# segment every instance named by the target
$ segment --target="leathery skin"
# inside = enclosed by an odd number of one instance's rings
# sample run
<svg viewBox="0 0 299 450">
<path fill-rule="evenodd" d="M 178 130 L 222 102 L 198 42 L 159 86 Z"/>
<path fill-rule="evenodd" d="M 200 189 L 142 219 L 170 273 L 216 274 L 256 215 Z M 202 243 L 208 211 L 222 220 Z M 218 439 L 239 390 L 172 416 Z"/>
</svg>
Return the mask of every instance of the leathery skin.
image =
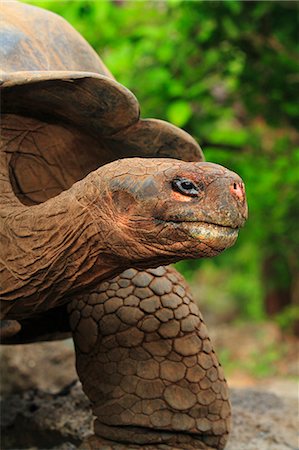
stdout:
<svg viewBox="0 0 299 450">
<path fill-rule="evenodd" d="M 223 449 L 229 433 L 231 416 L 227 385 L 222 369 L 213 349 L 201 314 L 191 295 L 190 291 L 181 275 L 170 266 L 140 271 L 131 268 L 109 281 L 101 283 L 91 294 L 79 296 L 69 304 L 70 322 L 75 343 L 77 370 L 85 392 L 91 401 L 95 417 L 95 435 L 85 444 L 85 448 L 118 450 L 130 448 L 155 449 Z"/>
</svg>

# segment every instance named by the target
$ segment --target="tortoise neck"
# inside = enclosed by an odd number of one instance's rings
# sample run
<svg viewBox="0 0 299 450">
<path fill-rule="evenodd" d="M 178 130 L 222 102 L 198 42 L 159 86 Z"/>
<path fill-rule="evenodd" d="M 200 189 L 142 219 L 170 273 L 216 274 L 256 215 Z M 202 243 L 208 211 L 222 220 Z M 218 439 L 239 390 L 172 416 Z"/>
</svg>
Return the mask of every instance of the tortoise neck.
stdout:
<svg viewBox="0 0 299 450">
<path fill-rule="evenodd" d="M 0 233 L 6 241 L 4 248 L 4 259 L 5 263 L 0 270 L 1 284 L 3 288 L 1 296 L 2 316 L 18 318 L 55 307 L 65 302 L 64 298 L 77 290 L 87 288 L 100 280 L 116 273 L 117 265 L 115 258 L 111 259 L 105 246 L 104 231 L 105 217 L 101 218 L 100 210 L 98 207 L 96 218 L 92 217 L 93 212 L 88 206 L 88 197 L 83 194 L 95 188 L 88 181 L 88 177 L 56 197 L 41 204 L 29 207 L 21 206 L 11 208 L 11 212 L 3 222 L 3 228 Z M 78 198 L 77 192 L 84 193 Z"/>
</svg>

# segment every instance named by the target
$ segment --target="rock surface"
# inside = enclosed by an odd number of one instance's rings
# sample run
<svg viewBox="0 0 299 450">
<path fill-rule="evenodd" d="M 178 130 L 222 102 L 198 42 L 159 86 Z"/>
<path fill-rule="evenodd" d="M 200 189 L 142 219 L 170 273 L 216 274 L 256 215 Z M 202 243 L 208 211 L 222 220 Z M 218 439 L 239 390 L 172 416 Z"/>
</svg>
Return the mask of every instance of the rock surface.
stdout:
<svg viewBox="0 0 299 450">
<path fill-rule="evenodd" d="M 1 380 L 2 403 L 1 408 L 2 450 L 12 449 L 17 450 L 26 449 L 35 450 L 39 449 L 71 450 L 77 448 L 90 449 L 87 439 L 91 434 L 93 420 L 89 407 L 89 403 L 81 389 L 80 383 L 76 381 L 71 345 L 55 342 L 53 343 L 42 343 L 24 346 L 2 347 L 1 352 L 2 365 Z M 298 401 L 295 395 L 285 393 L 281 396 L 255 388 L 256 389 L 231 389 L 231 397 L 233 409 L 233 430 L 226 450 L 298 450 Z"/>
</svg>

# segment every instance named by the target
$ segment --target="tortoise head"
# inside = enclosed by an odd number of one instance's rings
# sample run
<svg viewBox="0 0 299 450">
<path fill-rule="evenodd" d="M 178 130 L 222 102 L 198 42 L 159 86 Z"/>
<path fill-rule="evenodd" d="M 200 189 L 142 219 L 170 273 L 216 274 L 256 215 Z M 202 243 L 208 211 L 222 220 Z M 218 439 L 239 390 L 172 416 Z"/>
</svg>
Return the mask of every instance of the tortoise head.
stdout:
<svg viewBox="0 0 299 450">
<path fill-rule="evenodd" d="M 169 262 L 181 259 L 213 256 L 234 244 L 238 235 L 239 228 L 242 227 L 247 217 L 247 207 L 243 182 L 238 175 L 219 165 L 202 162 L 186 162 L 170 159 L 153 159 L 129 158 L 105 165 L 104 175 L 99 178 L 96 171 L 92 181 L 103 194 L 100 213 L 105 215 L 111 239 L 116 245 L 118 256 L 131 258 L 131 265 L 141 264 L 146 265 L 149 260 L 151 265 L 157 260 L 160 265 L 163 260 Z"/>
</svg>

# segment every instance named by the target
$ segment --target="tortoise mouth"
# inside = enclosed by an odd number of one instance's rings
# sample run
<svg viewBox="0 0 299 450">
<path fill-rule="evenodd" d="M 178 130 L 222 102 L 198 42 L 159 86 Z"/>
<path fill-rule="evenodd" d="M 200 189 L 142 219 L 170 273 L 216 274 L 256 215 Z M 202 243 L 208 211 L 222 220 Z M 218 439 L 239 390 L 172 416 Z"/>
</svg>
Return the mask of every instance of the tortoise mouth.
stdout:
<svg viewBox="0 0 299 450">
<path fill-rule="evenodd" d="M 235 227 L 224 225 L 200 221 L 192 220 L 177 220 L 173 221 L 169 220 L 161 220 L 166 224 L 168 224 L 175 228 L 184 232 L 190 236 L 191 238 L 203 243 L 205 243 L 214 247 L 222 247 L 224 248 L 232 246 L 235 242 L 238 236 L 239 231 L 239 227 Z"/>
</svg>

